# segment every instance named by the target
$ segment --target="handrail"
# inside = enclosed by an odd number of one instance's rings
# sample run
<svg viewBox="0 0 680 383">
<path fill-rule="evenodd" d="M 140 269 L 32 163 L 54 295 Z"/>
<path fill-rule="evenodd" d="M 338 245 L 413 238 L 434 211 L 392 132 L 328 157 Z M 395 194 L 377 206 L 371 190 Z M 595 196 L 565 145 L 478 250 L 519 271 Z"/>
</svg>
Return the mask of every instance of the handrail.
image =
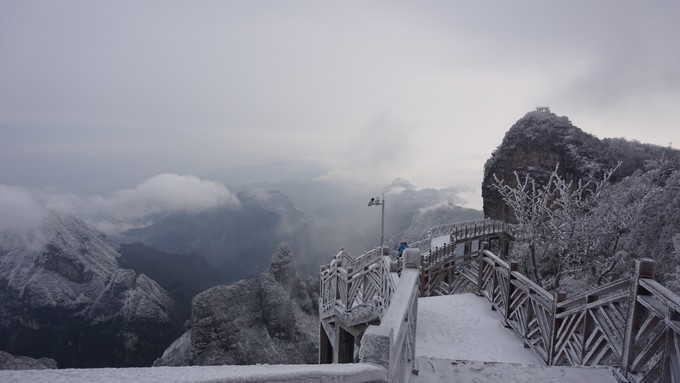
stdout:
<svg viewBox="0 0 680 383">
<path fill-rule="evenodd" d="M 479 251 L 478 291 L 503 315 L 504 322 L 523 338 L 527 346 L 531 348 L 549 365 L 597 365 L 620 366 L 616 373 L 620 382 L 675 382 L 680 378 L 680 297 L 653 279 L 653 260 L 636 260 L 636 272 L 633 278 L 623 278 L 568 299 L 564 293 L 550 294 L 518 271 L 516 262 L 508 264 L 487 250 L 486 246 Z"/>
<path fill-rule="evenodd" d="M 388 382 L 408 382 L 415 359 L 416 330 L 419 274 L 418 268 L 420 256 L 420 252 L 415 249 L 407 249 L 404 254 L 405 264 L 398 287 L 394 294 L 390 307 L 378 326 L 372 325 L 368 327 L 363 336 L 359 352 L 360 362 L 365 363 L 372 363 L 388 368 Z"/>
<path fill-rule="evenodd" d="M 631 289 L 631 294 L 620 369 L 615 371 L 618 379 L 623 382 L 676 382 L 680 376 L 680 298 L 675 294 L 653 279 L 654 271 L 654 261 L 647 259 L 636 260 L 636 267 L 632 280 L 636 288 Z"/>
<path fill-rule="evenodd" d="M 621 278 L 621 279 L 613 281 L 592 290 L 588 291 L 567 299 L 565 301 L 558 303 L 557 307 L 567 309 L 574 306 L 581 305 L 585 305 L 588 297 L 591 296 L 605 297 L 613 293 L 616 293 L 623 289 L 629 289 L 630 278 Z"/>
<path fill-rule="evenodd" d="M 344 251 L 339 252 L 333 259 L 330 265 L 321 267 L 320 276 L 320 293 L 319 315 L 322 320 L 335 317 L 350 326 L 381 318 L 389 304 L 392 293 L 395 289 L 394 282 L 390 276 L 389 265 L 386 265 L 380 253 L 380 247 L 355 258 Z"/>
</svg>

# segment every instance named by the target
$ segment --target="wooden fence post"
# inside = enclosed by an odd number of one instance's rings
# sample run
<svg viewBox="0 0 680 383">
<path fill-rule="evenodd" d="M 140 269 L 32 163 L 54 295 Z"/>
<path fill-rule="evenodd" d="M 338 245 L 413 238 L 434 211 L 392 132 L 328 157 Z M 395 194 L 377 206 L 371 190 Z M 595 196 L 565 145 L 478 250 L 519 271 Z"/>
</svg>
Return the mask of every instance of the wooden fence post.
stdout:
<svg viewBox="0 0 680 383">
<path fill-rule="evenodd" d="M 562 292 L 554 292 L 554 298 L 552 304 L 552 326 L 550 330 L 550 342 L 548 350 L 548 365 L 554 365 L 555 361 L 555 346 L 557 338 L 558 331 L 561 326 L 563 319 L 557 319 L 555 315 L 564 311 L 564 308 L 557 308 L 557 304 L 565 300 L 566 298 L 566 293 Z"/>
<path fill-rule="evenodd" d="M 666 382 L 673 383 L 673 379 L 677 379 L 677 375 L 678 367 L 677 362 L 678 358 L 674 334 L 676 334 L 672 328 L 668 327 L 666 330 L 666 335 L 663 365 L 662 372 L 662 382 Z M 680 312 L 670 308 L 667 317 L 668 320 L 673 321 L 680 322 Z"/>
<path fill-rule="evenodd" d="M 518 262 L 510 262 L 508 271 L 507 288 L 507 294 L 504 311 L 504 316 L 503 325 L 507 328 L 511 328 L 510 324 L 508 321 L 510 317 L 511 313 L 511 305 L 512 307 L 511 301 L 513 293 L 515 288 L 512 282 L 513 278 L 513 272 L 518 270 Z"/>
<path fill-rule="evenodd" d="M 652 259 L 644 258 L 635 261 L 635 269 L 631 281 L 629 299 L 629 305 L 624 338 L 621 364 L 620 371 L 620 378 L 627 379 L 628 372 L 635 373 L 635 371 L 628 371 L 633 360 L 637 350 L 635 348 L 635 338 L 640 326 L 641 317 L 644 309 L 638 304 L 637 299 L 640 292 L 639 281 L 642 278 L 649 278 L 653 279 L 655 270 L 655 263 Z"/>
<path fill-rule="evenodd" d="M 582 342 L 581 349 L 580 362 L 582 365 L 587 354 L 586 346 L 588 340 L 595 329 L 595 324 L 593 319 L 588 310 L 589 309 L 584 309 L 584 318 L 583 331 Z M 600 297 L 596 295 L 587 295 L 586 297 L 585 304 L 586 306 L 597 301 Z"/>
<path fill-rule="evenodd" d="M 478 251 L 478 263 L 477 286 L 477 290 L 476 294 L 479 296 L 483 296 L 482 290 L 483 282 L 483 275 L 484 265 L 483 252 L 489 248 L 489 243 L 484 242 Z"/>
</svg>

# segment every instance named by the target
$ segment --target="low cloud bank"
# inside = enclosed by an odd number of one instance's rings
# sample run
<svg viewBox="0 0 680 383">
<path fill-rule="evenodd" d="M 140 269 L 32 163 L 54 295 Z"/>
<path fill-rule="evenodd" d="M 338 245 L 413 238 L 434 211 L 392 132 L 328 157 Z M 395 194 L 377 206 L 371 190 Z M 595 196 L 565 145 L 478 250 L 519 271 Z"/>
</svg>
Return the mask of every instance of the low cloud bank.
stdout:
<svg viewBox="0 0 680 383">
<path fill-rule="evenodd" d="M 149 215 L 177 212 L 196 212 L 222 206 L 238 207 L 239 201 L 222 183 L 206 180 L 190 175 L 181 175 L 165 173 L 149 178 L 133 188 L 119 190 L 107 196 L 79 196 L 71 194 L 61 194 L 47 190 L 38 190 L 12 186 L 0 185 L 0 230 L 8 229 L 25 230 L 40 224 L 46 215 L 52 212 L 60 214 L 72 214 L 84 220 L 89 224 L 107 234 L 114 234 L 128 229 L 147 225 Z"/>
<path fill-rule="evenodd" d="M 0 185 L 0 230 L 11 228 L 21 230 L 25 230 L 36 226 L 40 224 L 47 213 L 44 207 L 39 204 L 27 190 L 22 188 L 4 185 Z"/>
</svg>

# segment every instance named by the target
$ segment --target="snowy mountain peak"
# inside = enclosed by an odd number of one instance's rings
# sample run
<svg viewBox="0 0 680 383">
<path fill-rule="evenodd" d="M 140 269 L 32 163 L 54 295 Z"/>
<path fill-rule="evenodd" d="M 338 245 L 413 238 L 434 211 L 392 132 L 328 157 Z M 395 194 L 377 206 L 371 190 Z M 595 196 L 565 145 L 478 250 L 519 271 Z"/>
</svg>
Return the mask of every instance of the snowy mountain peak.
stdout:
<svg viewBox="0 0 680 383">
<path fill-rule="evenodd" d="M 96 358 L 97 343 L 82 344 L 84 338 L 95 336 L 89 332 L 105 332 L 96 336 L 104 346 L 120 350 L 109 354 L 113 364 L 139 363 L 140 352 L 145 353 L 147 348 L 158 348 L 158 344 L 146 344 L 144 339 L 173 331 L 173 302 L 158 284 L 144 275 L 137 275 L 134 271 L 121 268 L 118 262 L 120 255 L 116 248 L 106 240 L 103 234 L 91 228 L 75 217 L 52 214 L 45 217 L 41 225 L 23 232 L 6 229 L 0 232 L 0 293 L 0 349 L 20 354 L 25 350 L 45 350 L 64 367 L 104 363 Z M 147 325 L 158 329 L 155 333 L 141 334 L 135 329 Z M 69 344 L 79 344 L 76 350 Z M 70 327 L 77 328 L 76 332 L 70 331 Z M 124 362 L 129 359 L 135 362 Z"/>
</svg>

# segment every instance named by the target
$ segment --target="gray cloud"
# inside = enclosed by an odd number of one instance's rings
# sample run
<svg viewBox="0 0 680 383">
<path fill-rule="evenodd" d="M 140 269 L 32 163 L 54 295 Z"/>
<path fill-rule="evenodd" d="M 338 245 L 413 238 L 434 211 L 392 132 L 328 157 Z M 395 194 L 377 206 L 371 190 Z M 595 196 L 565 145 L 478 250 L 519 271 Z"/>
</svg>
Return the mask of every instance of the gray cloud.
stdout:
<svg viewBox="0 0 680 383">
<path fill-rule="evenodd" d="M 349 185 L 383 185 L 401 175 L 420 187 L 467 186 L 479 190 L 482 165 L 512 123 L 537 105 L 549 105 L 556 113 L 569 116 L 575 124 L 599 136 L 622 136 L 663 145 L 670 141 L 678 141 L 680 70 L 678 49 L 680 5 L 672 1 L 577 1 L 550 3 L 523 0 L 504 3 L 472 2 L 358 2 L 324 3 L 309 1 L 147 2 L 27 1 L 0 3 L 0 183 L 37 188 L 53 187 L 61 193 L 106 194 L 159 173 L 207 175 L 242 166 L 287 161 L 313 162 L 331 168 L 327 178 Z"/>
<path fill-rule="evenodd" d="M 36 226 L 40 224 L 46 215 L 45 209 L 37 203 L 29 193 L 25 189 L 21 188 L 4 185 L 0 185 L 0 231 L 7 229 L 23 231 Z"/>
<path fill-rule="evenodd" d="M 83 219 L 94 227 L 108 234 L 114 234 L 124 230 L 146 225 L 149 215 L 184 211 L 196 212 L 221 206 L 238 207 L 239 201 L 222 183 L 200 179 L 194 176 L 170 174 L 161 174 L 145 180 L 133 188 L 119 190 L 106 196 L 80 196 L 73 194 L 62 194 L 49 190 L 24 188 L 0 185 L 0 230 L 6 229 L 25 230 L 39 225 L 47 214 L 54 213 L 74 215 Z"/>
</svg>

